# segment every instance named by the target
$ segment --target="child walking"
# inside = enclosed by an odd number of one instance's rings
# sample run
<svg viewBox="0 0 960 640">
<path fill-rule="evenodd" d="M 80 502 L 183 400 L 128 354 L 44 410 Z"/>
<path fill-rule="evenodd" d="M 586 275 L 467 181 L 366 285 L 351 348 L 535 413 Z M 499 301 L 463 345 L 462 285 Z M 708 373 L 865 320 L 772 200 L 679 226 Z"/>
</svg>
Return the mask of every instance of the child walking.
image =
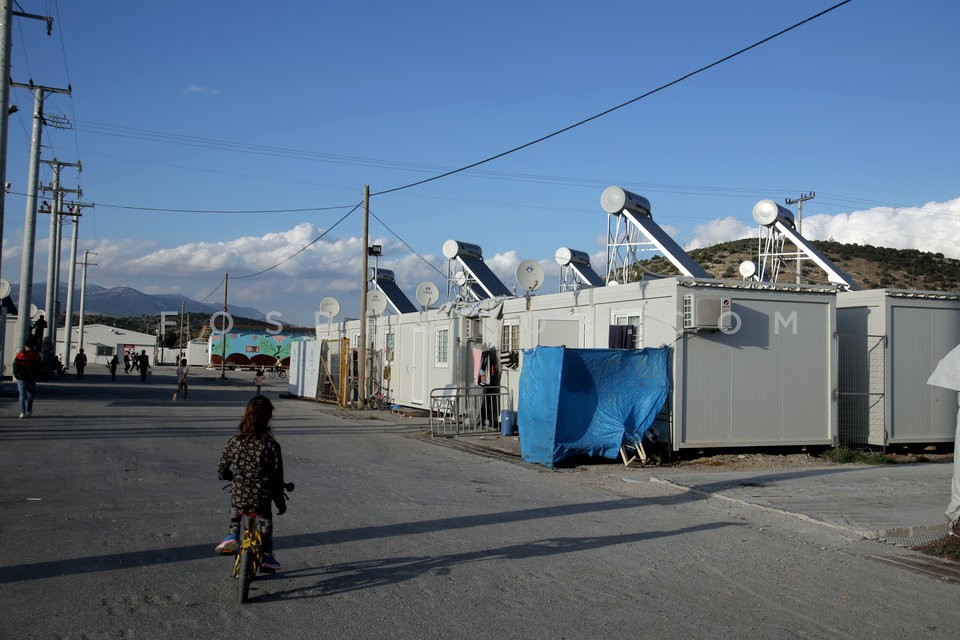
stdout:
<svg viewBox="0 0 960 640">
<path fill-rule="evenodd" d="M 259 515 L 262 524 L 264 560 L 261 566 L 263 571 L 271 573 L 280 570 L 280 564 L 273 555 L 271 502 L 276 503 L 278 515 L 285 512 L 286 506 L 284 494 L 283 465 L 281 447 L 271 434 L 269 424 L 273 411 L 273 405 L 266 396 L 258 395 L 249 401 L 239 425 L 239 433 L 228 441 L 219 460 L 218 473 L 220 480 L 232 480 L 230 519 L 227 537 L 215 547 L 218 554 L 233 554 L 239 549 L 239 536 L 242 517 L 240 512 L 254 512 Z"/>
<path fill-rule="evenodd" d="M 264 377 L 264 371 L 258 368 L 255 373 L 254 382 L 256 389 L 256 395 L 261 395 L 261 388 L 263 383 Z"/>
<path fill-rule="evenodd" d="M 187 359 L 180 359 L 179 365 L 176 371 L 177 375 L 177 389 L 172 399 L 176 400 L 181 389 L 183 392 L 183 398 L 186 399 L 188 392 L 188 381 L 189 369 Z"/>
</svg>

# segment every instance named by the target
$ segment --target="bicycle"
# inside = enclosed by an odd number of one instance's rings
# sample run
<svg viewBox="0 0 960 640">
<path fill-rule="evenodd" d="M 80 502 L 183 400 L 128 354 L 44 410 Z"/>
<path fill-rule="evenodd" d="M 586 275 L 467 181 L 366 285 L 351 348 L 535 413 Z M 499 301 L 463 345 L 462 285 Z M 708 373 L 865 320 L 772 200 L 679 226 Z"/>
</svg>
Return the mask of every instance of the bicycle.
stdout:
<svg viewBox="0 0 960 640">
<path fill-rule="evenodd" d="M 233 577 L 238 580 L 238 603 L 242 604 L 248 602 L 250 585 L 257 573 L 273 573 L 273 570 L 264 570 L 262 565 L 264 557 L 261 514 L 255 512 L 239 511 L 245 525 L 240 540 L 240 547 L 237 551 L 233 572 Z M 283 485 L 285 491 L 294 491 L 294 483 L 287 483 Z"/>
<path fill-rule="evenodd" d="M 370 409 L 377 410 L 392 406 L 392 402 L 388 396 L 384 392 L 382 388 L 376 391 L 372 396 L 367 399 L 367 404 Z"/>
<path fill-rule="evenodd" d="M 282 378 L 286 378 L 286 369 L 281 366 L 275 366 L 268 369 L 267 372 L 269 377 L 273 378 L 277 377 Z"/>
</svg>

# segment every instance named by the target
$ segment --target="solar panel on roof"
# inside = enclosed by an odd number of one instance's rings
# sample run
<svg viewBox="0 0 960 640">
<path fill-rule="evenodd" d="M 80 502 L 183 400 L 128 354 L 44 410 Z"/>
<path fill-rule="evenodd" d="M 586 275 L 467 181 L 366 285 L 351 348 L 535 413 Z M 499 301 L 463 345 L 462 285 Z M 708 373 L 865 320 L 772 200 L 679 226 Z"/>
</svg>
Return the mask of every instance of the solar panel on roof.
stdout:
<svg viewBox="0 0 960 640">
<path fill-rule="evenodd" d="M 456 258 L 472 279 L 476 282 L 486 295 L 486 297 L 508 296 L 512 296 L 510 290 L 501 282 L 487 265 L 480 259 L 458 255 Z"/>
<path fill-rule="evenodd" d="M 395 282 L 389 281 L 382 281 L 378 279 L 376 282 L 377 287 L 385 294 L 390 304 L 398 314 L 411 313 L 418 311 L 416 307 L 406 296 Z"/>
<path fill-rule="evenodd" d="M 601 277 L 587 263 L 587 265 L 571 262 L 570 267 L 574 270 L 578 277 L 588 284 L 592 286 L 600 287 L 605 285 L 605 283 Z"/>
<path fill-rule="evenodd" d="M 635 214 L 628 209 L 624 209 L 621 214 L 639 229 L 684 275 L 697 278 L 712 278 L 709 274 L 697 263 L 650 217 Z"/>
</svg>

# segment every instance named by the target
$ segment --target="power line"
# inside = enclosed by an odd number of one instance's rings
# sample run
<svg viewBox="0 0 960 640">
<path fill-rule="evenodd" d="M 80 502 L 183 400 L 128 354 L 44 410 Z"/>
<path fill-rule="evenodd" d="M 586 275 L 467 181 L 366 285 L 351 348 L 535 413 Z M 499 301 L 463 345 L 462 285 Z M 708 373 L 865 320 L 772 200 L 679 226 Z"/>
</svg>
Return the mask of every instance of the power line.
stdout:
<svg viewBox="0 0 960 640">
<path fill-rule="evenodd" d="M 563 128 L 526 143 L 465 166 L 428 178 L 404 185 L 371 194 L 373 196 L 382 195 L 407 189 L 444 178 L 476 167 L 511 154 L 540 143 L 600 118 L 620 109 L 653 95 L 743 54 L 755 48 L 775 39 L 840 7 L 852 1 L 844 0 L 843 1 L 778 32 L 713 62 L 625 102 Z"/>
<path fill-rule="evenodd" d="M 320 240 L 341 223 L 355 211 L 360 207 L 362 203 L 358 203 L 346 214 L 330 227 L 306 245 L 305 245 L 288 257 L 272 266 L 252 274 L 241 276 L 234 276 L 234 279 L 242 279 L 251 278 L 260 275 L 276 268 L 287 262 L 295 257 Z M 217 286 L 208 293 L 208 294 L 198 301 L 201 303 L 205 301 L 219 289 L 225 282 L 227 278 L 222 278 Z"/>
<path fill-rule="evenodd" d="M 443 169 L 435 165 L 431 165 L 326 153 L 281 147 L 254 144 L 164 132 L 85 121 L 77 124 L 78 130 L 89 133 L 193 147 L 285 158 L 317 161 L 360 166 L 424 171 Z"/>
<path fill-rule="evenodd" d="M 412 253 L 442 276 L 445 277 L 447 276 L 437 267 L 418 252 L 408 243 L 401 237 L 379 217 L 370 210 L 370 215 L 374 217 L 379 223 L 408 249 Z"/>
<path fill-rule="evenodd" d="M 454 168 L 449 166 L 330 154 L 287 148 L 250 145 L 244 143 L 209 139 L 123 127 L 117 127 L 116 130 L 144 132 L 146 138 L 139 135 L 108 134 L 125 137 L 216 149 L 240 151 L 245 153 L 285 157 L 351 165 L 411 171 L 447 171 Z M 570 185 L 605 186 L 611 183 L 630 183 L 638 187 L 647 185 L 628 180 L 605 180 L 485 170 L 466 172 L 469 177 L 507 180 L 521 182 Z M 178 168 L 194 171 L 270 179 L 262 176 L 253 176 L 176 164 L 146 161 L 141 158 L 128 158 L 106 154 L 92 154 L 117 159 Z M 688 185 L 650 184 L 648 189 L 684 192 L 688 190 L 743 191 L 737 188 Z M 796 190 L 779 187 L 767 189 L 747 189 L 765 194 Z M 79 129 L 89 133 L 105 133 L 80 127 Z M 179 140 L 192 140 L 197 144 L 187 144 Z M 96 125 L 102 128 L 111 128 L 111 125 Z M 319 185 L 334 188 L 347 188 L 328 185 Z M 304 183 L 314 185 L 318 183 Z"/>
<path fill-rule="evenodd" d="M 205 301 L 223 285 L 226 279 L 222 277 L 218 285 L 205 296 L 197 302 L 202 303 Z"/>
<path fill-rule="evenodd" d="M 96 207 L 123 209 L 148 212 L 181 213 L 188 213 L 195 214 L 199 213 L 212 214 L 249 214 L 314 212 L 347 209 L 356 205 L 342 205 L 323 207 L 293 208 L 283 209 L 245 210 L 221 210 L 199 209 L 176 209 L 152 207 L 144 207 L 132 205 L 109 204 L 98 202 Z M 28 195 L 20 192 L 9 191 L 8 195 Z"/>
<path fill-rule="evenodd" d="M 108 204 L 97 202 L 98 207 L 125 209 L 149 212 L 186 213 L 229 214 L 250 214 L 315 212 L 346 209 L 353 205 L 342 205 L 322 207 L 252 210 L 220 210 L 198 209 L 177 209 L 146 207 L 128 205 Z"/>
<path fill-rule="evenodd" d="M 272 156 L 304 159 L 345 164 L 407 170 L 442 170 L 439 174 L 428 178 L 371 194 L 380 195 L 407 189 L 469 170 L 542 142 L 607 115 L 682 82 L 777 38 L 848 3 L 852 0 L 845 0 L 763 39 L 632 99 L 539 138 L 468 165 L 443 171 L 443 166 L 384 160 L 298 150 L 264 145 L 259 145 L 125 127 L 93 122 L 77 123 L 77 129 L 86 132 L 215 149 Z M 516 174 L 519 180 L 530 179 L 534 176 L 519 177 L 524 174 Z M 476 175 L 511 175 L 480 172 Z M 790 191 L 786 189 L 776 189 L 771 191 Z"/>
<path fill-rule="evenodd" d="M 237 279 L 251 278 L 262 274 L 272 270 L 278 267 L 292 259 L 301 253 L 324 237 L 358 209 L 362 204 L 362 202 L 356 205 L 336 222 L 322 233 L 310 242 L 285 259 L 267 268 L 252 274 L 241 276 L 233 276 Z"/>
</svg>

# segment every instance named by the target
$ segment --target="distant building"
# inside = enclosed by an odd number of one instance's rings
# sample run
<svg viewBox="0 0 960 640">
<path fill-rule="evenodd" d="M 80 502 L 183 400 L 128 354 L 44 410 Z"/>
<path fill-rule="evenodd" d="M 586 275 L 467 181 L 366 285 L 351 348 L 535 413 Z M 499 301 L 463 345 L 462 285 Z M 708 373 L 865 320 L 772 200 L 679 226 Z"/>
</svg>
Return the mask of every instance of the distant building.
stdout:
<svg viewBox="0 0 960 640">
<path fill-rule="evenodd" d="M 100 363 L 107 364 L 116 353 L 122 361 L 124 352 L 139 353 L 145 349 L 152 365 L 155 361 L 157 336 L 101 324 L 84 325 L 83 349 L 88 358 L 88 364 Z M 69 362 L 65 356 L 64 327 L 58 328 L 56 352 L 68 367 L 72 367 L 72 360 L 79 348 L 79 328 L 75 324 L 71 338 Z"/>
<path fill-rule="evenodd" d="M 207 353 L 210 366 L 221 366 L 224 350 L 226 350 L 226 365 L 234 367 L 269 367 L 275 365 L 279 359 L 282 366 L 289 366 L 291 344 L 304 339 L 303 332 L 283 331 L 274 333 L 264 329 L 254 330 L 241 330 L 224 333 L 214 332 L 209 336 Z M 312 335 L 312 330 L 305 332 Z"/>
</svg>

